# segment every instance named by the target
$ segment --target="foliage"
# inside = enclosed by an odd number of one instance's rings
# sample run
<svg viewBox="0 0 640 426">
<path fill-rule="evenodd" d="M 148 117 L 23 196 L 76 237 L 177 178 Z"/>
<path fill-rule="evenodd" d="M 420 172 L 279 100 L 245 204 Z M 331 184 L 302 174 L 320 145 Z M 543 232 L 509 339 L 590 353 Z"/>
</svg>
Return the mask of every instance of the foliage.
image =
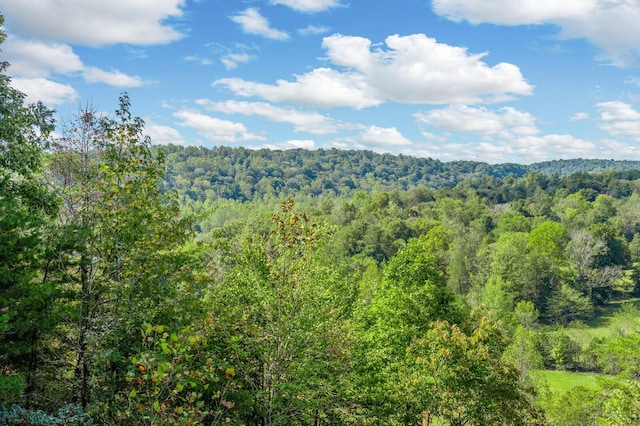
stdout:
<svg viewBox="0 0 640 426">
<path fill-rule="evenodd" d="M 337 416 L 339 387 L 343 380 L 339 376 L 349 368 L 346 335 L 340 321 L 341 301 L 350 296 L 342 292 L 339 276 L 314 258 L 322 233 L 305 213 L 301 213 L 294 208 L 293 199 L 282 203 L 281 211 L 273 216 L 271 233 L 249 238 L 227 255 L 229 273 L 209 291 L 207 305 L 218 317 L 222 325 L 217 340 L 227 352 L 229 361 L 235 368 L 238 389 L 228 394 L 241 410 L 240 423 L 281 424 L 308 424 Z"/>
<path fill-rule="evenodd" d="M 41 410 L 29 410 L 17 405 L 13 405 L 9 407 L 0 407 L 0 424 L 5 425 L 22 425 L 45 426 L 91 426 L 95 423 L 87 414 L 83 412 L 82 408 L 76 405 L 68 405 L 59 409 L 57 413 L 53 415 L 45 413 Z"/>
<path fill-rule="evenodd" d="M 435 322 L 423 338 L 416 340 L 407 351 L 409 362 L 402 381 L 398 383 L 402 396 L 418 406 L 423 417 L 429 425 L 432 418 L 444 418 L 450 425 L 519 424 L 535 424 L 541 420 L 539 412 L 533 407 L 531 398 L 520 385 L 518 370 L 511 365 L 503 362 L 500 357 L 503 346 L 499 323 L 493 322 L 487 318 L 479 317 L 471 319 L 476 323 L 468 333 L 457 325 L 446 322 Z"/>
<path fill-rule="evenodd" d="M 235 402 L 226 399 L 229 392 L 236 388 L 234 367 L 215 359 L 208 342 L 207 336 L 217 331 L 215 318 L 210 314 L 192 326 L 177 332 L 172 332 L 161 325 L 153 326 L 147 324 L 142 331 L 142 351 L 131 359 L 131 365 L 126 377 L 129 387 L 124 389 L 116 398 L 118 409 L 118 424 L 177 425 L 197 425 L 205 423 L 217 424 L 226 420 L 228 424 L 233 416 Z"/>
<path fill-rule="evenodd" d="M 50 331 L 55 321 L 53 305 L 56 289 L 40 279 L 40 268 L 46 261 L 48 243 L 46 239 L 51 218 L 56 212 L 57 200 L 50 192 L 42 175 L 42 159 L 47 137 L 53 129 L 53 111 L 47 109 L 42 103 L 26 104 L 25 95 L 12 87 L 10 78 L 5 73 L 10 64 L 1 61 L 0 66 L 0 237 L 2 241 L 0 248 L 0 352 L 0 390 L 0 404 L 24 397 L 26 401 L 31 400 L 39 385 L 37 380 L 36 369 L 43 356 L 43 336 Z M 0 29 L 0 43 L 4 42 L 6 34 Z M 0 27 L 5 20 L 0 15 Z"/>
<path fill-rule="evenodd" d="M 124 93 L 114 114 L 101 116 L 88 106 L 58 129 L 55 140 L 47 138 L 53 129 L 52 113 L 40 104 L 26 106 L 23 95 L 10 87 L 5 64 L 0 65 L 0 339 L 0 419 L 9 424 L 346 424 L 570 424 L 638 424 L 638 312 L 628 304 L 613 315 L 608 335 L 590 340 L 587 327 L 603 326 L 617 299 L 628 298 L 633 285 L 640 282 L 637 262 L 640 258 L 640 174 L 637 163 L 600 160 L 575 160 L 528 165 L 450 162 L 360 151 L 319 150 L 255 151 L 239 148 L 154 147 L 144 133 L 144 122 L 132 114 L 129 97 Z M 540 381 L 531 372 L 543 366 L 560 370 L 585 370 L 619 376 L 592 390 L 577 388 L 563 395 L 535 393 Z"/>
</svg>

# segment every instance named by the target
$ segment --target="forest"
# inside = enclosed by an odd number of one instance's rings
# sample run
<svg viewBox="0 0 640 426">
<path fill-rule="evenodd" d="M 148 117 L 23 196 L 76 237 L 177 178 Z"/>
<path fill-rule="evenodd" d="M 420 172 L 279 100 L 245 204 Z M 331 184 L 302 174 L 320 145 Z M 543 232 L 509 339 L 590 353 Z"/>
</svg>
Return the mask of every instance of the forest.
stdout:
<svg viewBox="0 0 640 426">
<path fill-rule="evenodd" d="M 144 122 L 131 113 L 131 99 L 123 93 L 114 114 L 105 116 L 87 107 L 63 123 L 54 123 L 54 113 L 41 104 L 27 104 L 24 95 L 11 87 L 4 62 L 0 73 L 0 425 L 628 425 L 640 423 L 640 298 L 640 164 L 605 160 L 570 160 L 528 165 L 452 162 L 351 151 L 252 151 L 241 148 L 158 147 L 144 134 Z"/>
</svg>

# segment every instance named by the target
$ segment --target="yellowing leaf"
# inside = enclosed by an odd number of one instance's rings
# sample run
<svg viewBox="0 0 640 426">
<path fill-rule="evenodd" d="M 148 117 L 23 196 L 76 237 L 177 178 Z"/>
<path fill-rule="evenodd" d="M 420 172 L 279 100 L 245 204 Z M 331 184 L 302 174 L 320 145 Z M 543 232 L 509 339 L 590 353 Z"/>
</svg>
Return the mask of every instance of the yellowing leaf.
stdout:
<svg viewBox="0 0 640 426">
<path fill-rule="evenodd" d="M 233 379 L 236 373 L 234 368 L 232 367 L 228 367 L 225 371 L 226 378 L 229 380 Z"/>
</svg>

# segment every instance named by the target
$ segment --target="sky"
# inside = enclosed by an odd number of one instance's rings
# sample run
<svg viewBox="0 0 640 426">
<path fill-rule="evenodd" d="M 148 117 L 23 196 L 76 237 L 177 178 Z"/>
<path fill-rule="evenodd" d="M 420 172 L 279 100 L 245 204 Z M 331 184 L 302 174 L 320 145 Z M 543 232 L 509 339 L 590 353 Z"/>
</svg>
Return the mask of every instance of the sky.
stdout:
<svg viewBox="0 0 640 426">
<path fill-rule="evenodd" d="M 0 0 L 0 13 L 4 15 L 6 39 L 0 57 L 12 64 L 8 71 L 13 86 L 25 93 L 30 103 L 40 100 L 55 110 L 59 122 L 70 120 L 85 106 L 106 113 L 113 112 L 123 91 L 130 95 L 133 113 L 146 121 L 145 132 L 157 144 L 284 149 L 360 149 L 438 159 L 527 164 L 554 159 L 591 158 L 640 160 L 640 0 L 125 0 Z"/>
</svg>

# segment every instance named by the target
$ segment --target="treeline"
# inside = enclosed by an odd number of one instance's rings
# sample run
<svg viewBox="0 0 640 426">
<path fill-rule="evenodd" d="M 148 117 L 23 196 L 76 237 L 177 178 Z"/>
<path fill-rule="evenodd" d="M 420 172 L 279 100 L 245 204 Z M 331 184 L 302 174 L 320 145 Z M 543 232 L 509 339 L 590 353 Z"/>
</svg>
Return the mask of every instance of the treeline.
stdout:
<svg viewBox="0 0 640 426">
<path fill-rule="evenodd" d="M 438 160 L 401 155 L 377 154 L 370 151 L 352 151 L 332 149 L 307 150 L 301 149 L 281 151 L 223 147 L 209 149 L 201 147 L 164 146 L 155 148 L 164 152 L 167 159 L 167 184 L 169 188 L 176 189 L 187 199 L 197 201 L 224 199 L 243 201 L 265 201 L 303 195 L 351 196 L 357 191 L 379 192 L 395 190 L 403 191 L 415 188 L 439 189 L 445 187 L 454 187 L 460 183 L 472 178 L 491 186 L 501 185 L 500 180 L 509 177 L 518 178 L 535 171 L 549 179 L 548 185 L 555 185 L 559 178 L 570 174 L 611 171 L 638 173 L 640 162 L 604 160 L 561 160 L 528 165 L 510 164 L 491 165 L 486 163 L 467 161 L 442 162 Z"/>
</svg>

